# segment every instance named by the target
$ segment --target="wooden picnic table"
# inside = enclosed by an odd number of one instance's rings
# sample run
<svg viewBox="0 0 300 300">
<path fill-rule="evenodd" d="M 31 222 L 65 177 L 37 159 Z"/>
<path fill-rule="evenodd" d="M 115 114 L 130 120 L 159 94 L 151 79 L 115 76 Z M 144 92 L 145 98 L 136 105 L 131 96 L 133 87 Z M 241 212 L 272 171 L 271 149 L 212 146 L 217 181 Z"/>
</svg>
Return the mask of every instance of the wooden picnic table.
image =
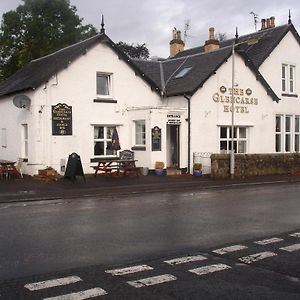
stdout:
<svg viewBox="0 0 300 300">
<path fill-rule="evenodd" d="M 132 159 L 121 159 L 117 157 L 113 158 L 111 158 L 103 159 L 99 160 L 97 165 L 95 168 L 94 166 L 95 170 L 94 176 L 96 177 L 99 171 L 101 171 L 105 173 L 106 174 L 110 174 L 115 169 L 118 173 L 123 172 L 125 176 L 127 173 L 132 172 L 138 175 L 139 170 L 140 169 L 136 167 L 135 162 L 138 160 Z"/>
<path fill-rule="evenodd" d="M 10 176 L 10 175 L 14 175 L 18 178 L 21 178 L 21 174 L 20 173 L 16 168 L 15 166 L 16 162 L 15 161 L 1 160 L 0 158 L 0 177 L 2 177 L 2 179 L 5 175 L 8 179 Z"/>
</svg>

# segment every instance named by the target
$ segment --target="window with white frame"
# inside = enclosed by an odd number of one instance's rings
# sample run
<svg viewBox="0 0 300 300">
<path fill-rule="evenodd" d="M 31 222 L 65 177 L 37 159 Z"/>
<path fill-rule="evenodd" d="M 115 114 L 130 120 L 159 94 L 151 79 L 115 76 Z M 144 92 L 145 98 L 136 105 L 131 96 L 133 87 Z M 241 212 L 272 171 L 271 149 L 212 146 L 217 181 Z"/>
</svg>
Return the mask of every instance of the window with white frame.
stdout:
<svg viewBox="0 0 300 300">
<path fill-rule="evenodd" d="M 296 67 L 294 65 L 286 64 L 282 64 L 282 92 L 288 94 L 295 94 L 295 71 Z"/>
<path fill-rule="evenodd" d="M 286 152 L 288 153 L 293 152 L 300 152 L 300 115 L 276 115 L 275 144 L 275 152 Z"/>
<path fill-rule="evenodd" d="M 234 145 L 233 145 L 235 154 L 236 153 L 246 153 L 247 151 L 248 135 L 247 131 L 248 131 L 247 127 L 234 127 Z M 221 126 L 220 129 L 220 151 L 223 152 L 227 153 L 231 151 L 232 138 L 232 130 L 231 126 Z"/>
<path fill-rule="evenodd" d="M 97 96 L 101 97 L 105 97 L 107 98 L 112 97 L 112 74 L 104 73 L 97 72 L 96 82 L 97 86 Z"/>
<path fill-rule="evenodd" d="M 28 157 L 28 124 L 22 124 L 22 151 L 21 155 L 22 153 L 22 158 L 23 158 L 27 159 Z"/>
<path fill-rule="evenodd" d="M 6 128 L 1 128 L 1 146 L 4 148 L 8 147 L 7 146 L 7 133 Z"/>
<path fill-rule="evenodd" d="M 115 151 L 111 149 L 112 138 L 113 132 L 116 127 L 114 126 L 94 126 L 94 156 L 96 157 L 107 156 L 116 155 Z"/>
<path fill-rule="evenodd" d="M 294 130 L 295 128 L 294 135 L 294 150 L 295 152 L 299 152 L 300 150 L 300 116 L 295 116 L 295 126 Z"/>
<path fill-rule="evenodd" d="M 135 126 L 135 145 L 138 146 L 145 146 L 146 144 L 146 131 L 145 120 L 136 120 L 135 122 L 134 120 Z"/>
</svg>

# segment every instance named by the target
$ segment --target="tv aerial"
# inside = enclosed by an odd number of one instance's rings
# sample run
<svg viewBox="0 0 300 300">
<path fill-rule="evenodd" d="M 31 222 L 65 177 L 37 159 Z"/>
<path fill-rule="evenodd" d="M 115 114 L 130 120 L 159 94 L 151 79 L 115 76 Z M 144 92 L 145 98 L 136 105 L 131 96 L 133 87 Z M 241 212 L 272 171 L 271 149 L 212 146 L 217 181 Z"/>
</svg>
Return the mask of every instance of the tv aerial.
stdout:
<svg viewBox="0 0 300 300">
<path fill-rule="evenodd" d="M 252 11 L 251 10 L 250 15 L 253 15 L 254 23 L 255 27 L 255 31 L 257 31 L 257 27 L 258 19 L 259 15 Z"/>
<path fill-rule="evenodd" d="M 28 108 L 30 107 L 31 99 L 27 96 L 23 94 L 18 94 L 20 95 L 16 95 L 13 99 L 13 104 L 18 108 Z"/>
</svg>

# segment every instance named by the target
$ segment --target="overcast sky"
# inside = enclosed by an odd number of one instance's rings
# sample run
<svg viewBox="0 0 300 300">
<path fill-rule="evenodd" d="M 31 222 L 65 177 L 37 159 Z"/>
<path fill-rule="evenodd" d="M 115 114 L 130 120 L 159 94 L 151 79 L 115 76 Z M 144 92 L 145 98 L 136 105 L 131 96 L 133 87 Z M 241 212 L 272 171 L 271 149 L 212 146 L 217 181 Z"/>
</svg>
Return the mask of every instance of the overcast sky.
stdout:
<svg viewBox="0 0 300 300">
<path fill-rule="evenodd" d="M 186 42 L 186 49 L 201 45 L 208 37 L 208 27 L 215 27 L 216 32 L 226 33 L 228 38 L 233 37 L 237 25 L 240 36 L 255 31 L 254 20 L 250 12 L 256 13 L 259 17 L 258 30 L 260 27 L 260 19 L 275 16 L 275 21 L 276 25 L 286 24 L 288 20 L 288 12 L 291 8 L 292 22 L 300 34 L 300 11 L 299 0 L 252 0 L 250 1 L 240 0 L 128 0 L 124 1 L 120 0 L 70 0 L 71 4 L 77 7 L 79 16 L 84 19 L 83 24 L 92 24 L 100 30 L 101 18 L 102 13 L 105 19 L 105 27 L 107 35 L 115 42 L 123 41 L 129 43 L 145 43 L 149 50 L 151 56 L 156 56 L 167 57 L 169 54 L 169 44 L 172 34 L 172 29 L 175 27 L 183 32 L 185 23 L 188 19 L 190 23 L 190 28 Z M 15 10 L 18 5 L 23 2 L 20 0 L 0 0 L 0 17 L 4 13 L 10 10 Z"/>
</svg>

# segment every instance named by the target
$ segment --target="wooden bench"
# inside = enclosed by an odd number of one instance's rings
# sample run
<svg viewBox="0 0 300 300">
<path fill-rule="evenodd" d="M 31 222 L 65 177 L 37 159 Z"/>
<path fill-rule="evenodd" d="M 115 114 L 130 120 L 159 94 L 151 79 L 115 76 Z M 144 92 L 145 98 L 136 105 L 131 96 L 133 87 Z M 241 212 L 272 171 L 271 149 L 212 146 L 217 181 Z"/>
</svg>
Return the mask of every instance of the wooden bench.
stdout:
<svg viewBox="0 0 300 300">
<path fill-rule="evenodd" d="M 135 164 L 136 160 L 134 158 L 134 152 L 130 150 L 124 150 L 120 152 L 119 159 L 120 157 L 119 165 L 120 171 L 123 171 L 125 177 L 128 174 L 133 174 L 137 176 L 141 175 L 140 174 L 140 170 Z"/>
</svg>

